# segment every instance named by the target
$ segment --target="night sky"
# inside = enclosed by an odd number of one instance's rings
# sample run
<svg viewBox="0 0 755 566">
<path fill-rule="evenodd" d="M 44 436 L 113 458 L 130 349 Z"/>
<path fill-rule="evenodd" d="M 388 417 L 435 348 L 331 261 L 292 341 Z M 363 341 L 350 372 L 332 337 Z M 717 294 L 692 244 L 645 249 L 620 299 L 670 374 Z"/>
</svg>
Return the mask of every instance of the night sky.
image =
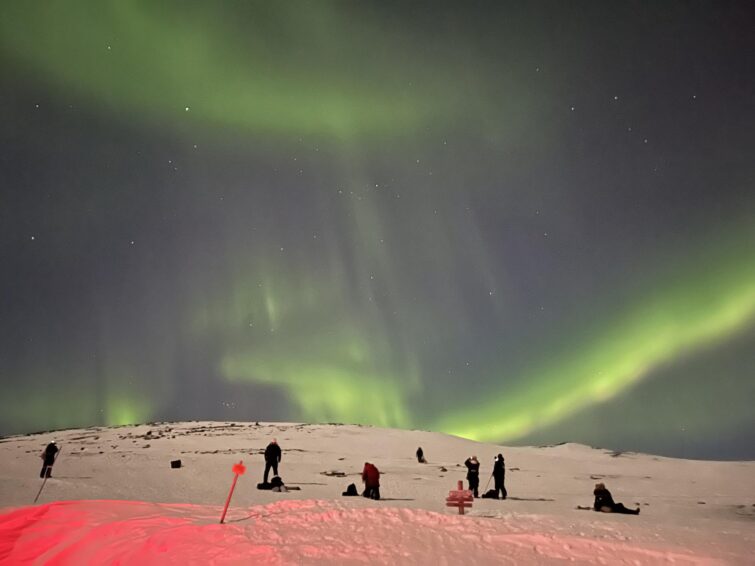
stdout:
<svg viewBox="0 0 755 566">
<path fill-rule="evenodd" d="M 755 14 L 752 1 L 633 2 L 175 1 L 7 1 L 0 3 L 0 434 L 94 425 L 189 419 L 342 422 L 437 430 L 486 441 L 520 444 L 577 441 L 608 448 L 703 458 L 755 458 Z"/>
</svg>

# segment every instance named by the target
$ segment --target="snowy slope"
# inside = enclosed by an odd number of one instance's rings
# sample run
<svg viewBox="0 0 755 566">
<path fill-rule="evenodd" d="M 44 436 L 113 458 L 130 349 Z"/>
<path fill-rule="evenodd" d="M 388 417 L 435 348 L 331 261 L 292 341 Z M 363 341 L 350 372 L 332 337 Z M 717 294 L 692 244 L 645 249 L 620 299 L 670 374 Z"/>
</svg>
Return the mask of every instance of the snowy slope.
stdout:
<svg viewBox="0 0 755 566">
<path fill-rule="evenodd" d="M 115 428 L 96 428 L 6 438 L 0 445 L 0 559 L 1 564 L 172 564 L 459 564 L 547 564 L 573 561 L 584 564 L 716 564 L 755 564 L 755 463 L 683 461 L 638 454 L 620 454 L 573 444 L 544 448 L 505 448 L 429 432 L 388 430 L 362 426 L 228 423 L 174 423 Z M 506 456 L 508 501 L 477 500 L 465 517 L 446 507 L 444 497 L 465 474 L 461 462 L 474 453 L 480 458 L 483 489 L 498 451 Z M 262 472 L 260 453 L 271 438 L 276 436 L 284 451 L 280 471 L 285 482 L 301 490 L 277 494 L 255 489 Z M 575 509 L 591 503 L 594 482 L 605 481 L 617 501 L 643 509 L 640 516 L 611 515 Z M 348 483 L 360 485 L 359 472 L 367 459 L 381 469 L 381 502 L 340 496 Z M 30 506 L 40 486 L 38 452 L 54 437 L 64 448 L 37 506 Z M 239 479 L 225 526 L 217 523 L 232 480 L 231 466 L 242 458 L 250 470 Z M 413 453 L 421 444 L 429 463 L 418 464 Z M 169 461 L 180 457 L 183 468 L 171 470 Z"/>
</svg>

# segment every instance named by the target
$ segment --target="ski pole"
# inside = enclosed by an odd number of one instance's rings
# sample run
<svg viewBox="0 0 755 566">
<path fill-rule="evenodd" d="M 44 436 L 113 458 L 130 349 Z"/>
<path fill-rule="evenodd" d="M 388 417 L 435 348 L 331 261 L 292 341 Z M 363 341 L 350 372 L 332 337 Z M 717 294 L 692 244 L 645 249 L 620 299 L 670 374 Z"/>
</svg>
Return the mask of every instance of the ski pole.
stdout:
<svg viewBox="0 0 755 566">
<path fill-rule="evenodd" d="M 483 493 L 487 493 L 488 488 L 491 478 L 492 480 L 493 475 L 491 472 L 491 475 L 488 480 L 486 484 L 485 489 L 484 488 Z"/>
<path fill-rule="evenodd" d="M 41 493 L 46 483 L 47 477 L 46 473 L 42 484 L 34 500 L 35 505 L 36 504 Z"/>
</svg>

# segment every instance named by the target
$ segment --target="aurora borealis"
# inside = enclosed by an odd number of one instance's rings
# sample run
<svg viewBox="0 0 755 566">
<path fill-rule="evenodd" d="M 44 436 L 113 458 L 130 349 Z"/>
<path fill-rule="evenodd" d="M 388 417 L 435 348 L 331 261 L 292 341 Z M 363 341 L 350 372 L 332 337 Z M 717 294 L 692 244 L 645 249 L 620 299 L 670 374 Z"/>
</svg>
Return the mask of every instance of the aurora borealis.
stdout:
<svg viewBox="0 0 755 566">
<path fill-rule="evenodd" d="M 350 422 L 444 431 L 480 440 L 512 443 L 576 441 L 614 448 L 702 458 L 755 458 L 755 143 L 753 10 L 748 3 L 436 3 L 291 1 L 283 2 L 20 2 L 0 4 L 1 238 L 0 434 L 88 425 L 190 419 Z"/>
</svg>

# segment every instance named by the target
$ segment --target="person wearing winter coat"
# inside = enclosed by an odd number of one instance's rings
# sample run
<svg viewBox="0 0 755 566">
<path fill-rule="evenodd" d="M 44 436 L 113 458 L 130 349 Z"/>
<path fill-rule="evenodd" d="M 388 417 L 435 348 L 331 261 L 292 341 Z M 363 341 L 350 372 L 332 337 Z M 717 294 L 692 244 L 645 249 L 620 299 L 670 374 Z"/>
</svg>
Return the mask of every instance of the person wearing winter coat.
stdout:
<svg viewBox="0 0 755 566">
<path fill-rule="evenodd" d="M 505 500 L 507 497 L 507 491 L 504 484 L 505 476 L 505 462 L 503 456 L 499 453 L 494 461 L 493 473 L 495 497 L 496 499 L 500 490 L 502 496 L 501 498 Z"/>
<path fill-rule="evenodd" d="M 365 485 L 365 489 L 362 496 L 377 500 L 380 500 L 379 481 L 380 473 L 376 466 L 366 461 L 362 473 L 362 479 Z"/>
<path fill-rule="evenodd" d="M 51 472 L 59 449 L 54 441 L 51 441 L 46 447 L 40 456 L 43 461 L 43 465 L 40 474 L 40 478 L 51 477 Z"/>
<path fill-rule="evenodd" d="M 274 476 L 278 476 L 278 464 L 281 460 L 282 454 L 280 447 L 277 443 L 277 439 L 273 438 L 264 451 L 265 465 L 263 480 L 263 483 L 268 483 L 268 478 L 271 467 L 272 468 Z"/>
<path fill-rule="evenodd" d="M 602 482 L 595 484 L 594 494 L 595 498 L 593 507 L 594 511 L 610 513 L 608 512 L 639 515 L 640 511 L 639 507 L 633 510 L 627 508 L 621 503 L 615 503 L 610 492 Z"/>
<path fill-rule="evenodd" d="M 416 455 L 418 463 L 425 463 L 427 462 L 425 458 L 424 457 L 424 453 L 422 448 L 420 447 L 419 446 L 416 452 Z"/>
<path fill-rule="evenodd" d="M 467 459 L 464 463 L 468 470 L 467 473 L 466 478 L 468 482 L 469 488 L 472 491 L 475 498 L 479 497 L 478 493 L 479 483 L 479 472 L 480 464 L 475 455 Z"/>
</svg>

